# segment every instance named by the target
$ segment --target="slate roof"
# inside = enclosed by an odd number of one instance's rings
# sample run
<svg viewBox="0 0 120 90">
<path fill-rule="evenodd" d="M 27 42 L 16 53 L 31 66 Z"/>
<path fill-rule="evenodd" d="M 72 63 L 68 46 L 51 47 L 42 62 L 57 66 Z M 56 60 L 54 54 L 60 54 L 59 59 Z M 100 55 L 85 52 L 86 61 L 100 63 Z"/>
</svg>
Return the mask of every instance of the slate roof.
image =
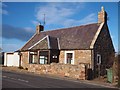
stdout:
<svg viewBox="0 0 120 90">
<path fill-rule="evenodd" d="M 73 27 L 60 29 L 48 31 L 43 31 L 39 33 L 41 34 L 36 34 L 20 49 L 23 50 L 28 50 L 28 48 L 29 48 L 43 38 L 48 35 L 49 37 L 50 49 L 60 49 L 58 48 L 63 49 L 90 49 L 90 45 L 99 27 L 100 26 L 96 23 L 91 24 L 85 25 Z"/>
</svg>

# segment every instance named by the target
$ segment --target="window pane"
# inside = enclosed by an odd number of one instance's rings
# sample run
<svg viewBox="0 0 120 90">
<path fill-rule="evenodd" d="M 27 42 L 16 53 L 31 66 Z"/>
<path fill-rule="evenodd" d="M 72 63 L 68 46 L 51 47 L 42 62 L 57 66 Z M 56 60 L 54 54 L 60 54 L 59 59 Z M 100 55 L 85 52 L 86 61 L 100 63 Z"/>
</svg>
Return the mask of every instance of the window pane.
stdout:
<svg viewBox="0 0 120 90">
<path fill-rule="evenodd" d="M 72 57 L 72 53 L 67 53 L 67 63 L 70 64 L 71 64 Z"/>
</svg>

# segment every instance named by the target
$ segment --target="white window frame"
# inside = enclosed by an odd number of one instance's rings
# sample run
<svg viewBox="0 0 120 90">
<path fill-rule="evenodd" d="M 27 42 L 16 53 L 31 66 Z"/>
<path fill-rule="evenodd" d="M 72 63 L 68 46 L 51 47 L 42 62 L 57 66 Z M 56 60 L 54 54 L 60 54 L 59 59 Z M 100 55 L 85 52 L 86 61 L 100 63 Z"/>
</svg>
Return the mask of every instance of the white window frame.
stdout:
<svg viewBox="0 0 120 90">
<path fill-rule="evenodd" d="M 35 62 L 35 58 L 34 60 L 35 56 L 33 55 L 32 62 L 33 63 L 30 63 L 30 59 L 29 61 L 30 57 L 30 54 L 36 54 L 34 53 L 36 52 L 32 52 L 28 51 L 28 60 L 29 64 L 30 64 L 34 64 Z"/>
<path fill-rule="evenodd" d="M 33 63 L 35 63 L 34 57 L 36 56 L 33 55 L 32 62 Z M 34 53 L 34 52 L 30 52 L 30 54 L 35 54 Z"/>
<path fill-rule="evenodd" d="M 99 54 L 97 54 L 97 64 L 100 65 L 101 63 L 101 55 Z M 98 57 L 100 57 L 99 62 L 98 64 Z"/>
<path fill-rule="evenodd" d="M 75 58 L 75 54 L 74 51 L 65 51 L 65 55 L 63 56 L 65 56 L 64 61 L 65 64 L 67 64 L 67 53 L 72 53 L 73 57 L 72 60 L 74 61 L 70 64 L 74 64 L 75 60 L 74 62 Z"/>
</svg>

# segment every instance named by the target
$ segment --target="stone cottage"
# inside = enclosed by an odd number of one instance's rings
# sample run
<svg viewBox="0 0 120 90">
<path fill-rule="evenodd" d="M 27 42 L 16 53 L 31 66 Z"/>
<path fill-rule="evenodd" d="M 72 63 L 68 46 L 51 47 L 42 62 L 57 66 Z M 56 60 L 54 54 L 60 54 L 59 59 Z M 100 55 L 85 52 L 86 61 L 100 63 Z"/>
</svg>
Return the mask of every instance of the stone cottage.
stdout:
<svg viewBox="0 0 120 90">
<path fill-rule="evenodd" d="M 100 75 L 104 75 L 107 67 L 108 69 L 112 64 L 112 59 L 113 61 L 115 51 L 113 45 L 109 31 L 107 23 L 107 14 L 103 7 L 102 7 L 100 12 L 98 14 L 98 22 L 85 25 L 77 26 L 68 28 L 64 28 L 55 30 L 48 31 L 44 31 L 44 26 L 40 25 L 39 24 L 36 28 L 36 32 L 31 38 L 20 50 L 21 54 L 20 53 L 21 65 L 25 68 L 26 68 L 31 64 L 41 64 L 60 63 L 67 64 L 78 65 L 82 63 L 87 65 L 88 69 L 92 69 L 91 70 L 93 74 L 95 78 L 96 77 L 100 74 Z"/>
</svg>

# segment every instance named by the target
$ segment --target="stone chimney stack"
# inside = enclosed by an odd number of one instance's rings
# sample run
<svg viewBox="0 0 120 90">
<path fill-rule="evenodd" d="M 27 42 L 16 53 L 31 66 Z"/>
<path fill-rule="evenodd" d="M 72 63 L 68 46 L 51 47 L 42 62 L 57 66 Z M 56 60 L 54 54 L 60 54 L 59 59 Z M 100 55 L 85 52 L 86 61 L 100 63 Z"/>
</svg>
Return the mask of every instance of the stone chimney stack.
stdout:
<svg viewBox="0 0 120 90">
<path fill-rule="evenodd" d="M 106 11 L 105 11 L 103 6 L 102 5 L 101 10 L 102 11 L 98 12 L 98 24 L 100 24 L 104 22 L 105 23 L 107 23 L 107 15 Z"/>
<path fill-rule="evenodd" d="M 42 31 L 44 31 L 44 26 L 39 24 L 39 25 L 36 26 L 36 33 L 38 34 Z"/>
</svg>

